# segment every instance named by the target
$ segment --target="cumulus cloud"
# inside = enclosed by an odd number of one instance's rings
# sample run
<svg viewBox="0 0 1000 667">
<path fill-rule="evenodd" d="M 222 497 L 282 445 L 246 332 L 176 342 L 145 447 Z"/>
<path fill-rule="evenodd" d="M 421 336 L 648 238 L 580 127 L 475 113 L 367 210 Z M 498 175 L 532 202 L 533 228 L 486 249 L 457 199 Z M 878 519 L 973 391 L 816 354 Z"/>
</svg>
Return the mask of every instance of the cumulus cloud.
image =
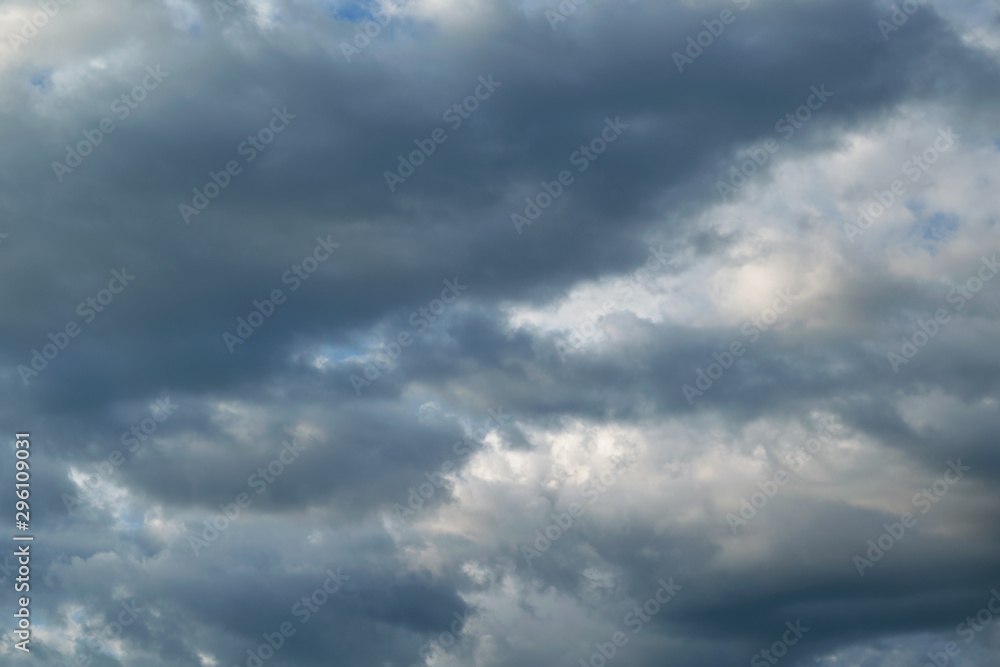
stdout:
<svg viewBox="0 0 1000 667">
<path fill-rule="evenodd" d="M 799 664 L 876 666 L 995 663 L 1000 639 L 988 605 L 1000 580 L 997 564 L 998 286 L 997 183 L 1000 8 L 987 3 L 757 0 L 658 3 L 457 1 L 57 0 L 7 3 L 0 11 L 0 174 L 0 309 L 0 404 L 10 437 L 0 474 L 14 479 L 14 432 L 32 433 L 32 655 L 15 649 L 10 631 L 0 648 L 4 664 L 307 667 L 330 664 L 406 666 Z M 14 559 L 0 560 L 3 585 L 14 587 Z"/>
</svg>

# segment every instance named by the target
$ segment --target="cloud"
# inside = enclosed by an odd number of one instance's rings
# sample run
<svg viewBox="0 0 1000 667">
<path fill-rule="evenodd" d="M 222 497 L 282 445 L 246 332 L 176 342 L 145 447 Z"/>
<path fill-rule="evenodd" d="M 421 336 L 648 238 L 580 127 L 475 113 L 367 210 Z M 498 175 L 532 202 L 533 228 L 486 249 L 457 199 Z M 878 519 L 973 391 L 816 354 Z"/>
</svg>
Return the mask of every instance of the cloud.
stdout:
<svg viewBox="0 0 1000 667">
<path fill-rule="evenodd" d="M 962 648 L 954 664 L 986 664 L 997 655 L 992 622 L 967 643 L 955 627 L 984 607 L 996 583 L 996 529 L 997 281 L 956 300 L 997 246 L 997 10 L 951 2 L 922 3 L 886 40 L 879 27 L 893 8 L 865 0 L 684 3 L 404 2 L 395 3 L 237 2 L 107 2 L 63 2 L 13 48 L 41 4 L 13 3 L 0 14 L 0 131 L 4 138 L 0 273 L 0 405 L 10 430 L 32 433 L 32 506 L 37 546 L 32 562 L 33 656 L 0 645 L 4 661 L 59 666 L 86 654 L 102 665 L 245 665 L 254 652 L 267 665 L 577 665 L 597 654 L 619 666 L 744 664 L 782 640 L 788 622 L 811 628 L 781 659 L 789 664 L 921 665 L 951 641 Z M 958 458 L 972 469 L 862 578 L 852 561 Z M 727 520 L 830 419 L 843 426 L 735 533 Z M 738 17 L 679 73 L 673 57 L 727 8 Z M 950 319 L 897 371 L 888 357 L 943 307 Z M 519 235 L 510 222 L 565 169 L 574 178 Z M 180 406 L 132 451 L 127 436 L 165 392 Z M 234 347 L 223 338 L 277 289 L 287 298 Z M 190 545 L 242 492 L 252 499 L 202 553 Z M 232 177 L 187 224 L 179 210 L 222 171 Z M 259 493 L 255 484 L 291 439 L 305 446 Z M 655 614 L 642 607 L 670 577 L 684 588 Z M 594 160 L 586 157 L 610 118 L 628 125 Z M 423 162 L 391 191 L 384 176 L 421 149 Z M 886 209 L 859 236 L 847 231 L 875 201 Z M 554 523 L 549 547 L 526 563 L 522 550 Z M 134 623 L 110 633 L 123 602 L 143 607 Z M 349 60 L 344 54 L 373 16 L 379 29 Z M 135 279 L 103 304 L 113 270 Z M 335 593 L 315 594 L 339 567 L 349 578 Z M 925 153 L 949 127 L 956 139 L 932 161 Z M 744 348 L 717 376 L 711 365 L 736 342 Z M 690 402 L 684 391 L 702 372 L 712 386 Z M 795 296 L 793 306 L 771 320 L 779 290 Z M 265 142 L 276 109 L 295 117 Z M 319 238 L 339 245 L 310 270 Z M 628 637 L 611 659 L 599 649 L 618 632 Z M 602 481 L 623 457 L 635 462 L 611 484 Z M 102 307 L 91 319 L 77 308 L 90 297 Z M 441 290 L 450 283 L 468 286 L 448 303 Z M 484 80 L 501 83 L 485 99 L 475 93 Z M 0 457 L 0 475 L 14 476 L 11 455 Z M 46 364 L 24 381 L 36 350 Z M 832 92 L 817 109 L 808 105 L 816 90 Z M 117 449 L 125 461 L 100 472 Z M 153 89 L 149 72 L 169 72 Z M 546 11 L 564 12 L 554 30 Z"/>
</svg>

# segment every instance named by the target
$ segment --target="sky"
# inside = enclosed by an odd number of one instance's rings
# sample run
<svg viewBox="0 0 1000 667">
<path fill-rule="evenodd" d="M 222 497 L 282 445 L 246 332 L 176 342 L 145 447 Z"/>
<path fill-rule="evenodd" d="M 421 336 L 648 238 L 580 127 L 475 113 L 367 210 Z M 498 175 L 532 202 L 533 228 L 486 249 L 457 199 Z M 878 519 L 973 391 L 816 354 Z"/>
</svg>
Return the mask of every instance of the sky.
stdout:
<svg viewBox="0 0 1000 667">
<path fill-rule="evenodd" d="M 19 433 L 30 433 L 30 592 L 16 592 L 18 541 L 0 551 L 1 664 L 44 667 L 649 667 L 655 666 L 982 667 L 1000 657 L 1000 457 L 997 434 L 1000 393 L 1000 226 L 1000 4 L 987 0 L 369 0 L 4 0 L 0 12 L 0 410 L 4 507 L 14 515 Z M 19 647 L 13 621 L 30 594 L 30 642 Z"/>
</svg>

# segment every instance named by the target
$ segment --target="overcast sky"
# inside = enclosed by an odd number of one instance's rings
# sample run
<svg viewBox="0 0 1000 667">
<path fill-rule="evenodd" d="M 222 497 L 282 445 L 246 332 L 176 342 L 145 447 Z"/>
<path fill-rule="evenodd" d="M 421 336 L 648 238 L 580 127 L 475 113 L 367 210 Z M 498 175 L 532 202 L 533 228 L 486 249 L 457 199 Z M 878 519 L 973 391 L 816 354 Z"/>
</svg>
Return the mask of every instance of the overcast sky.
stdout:
<svg viewBox="0 0 1000 667">
<path fill-rule="evenodd" d="M 13 648 L 14 559 L 0 557 L 5 665 L 118 667 L 600 667 L 813 665 L 823 667 L 988 666 L 1000 658 L 1000 526 L 1000 348 L 1000 208 L 1000 5 L 990 0 L 643 0 L 4 0 L 0 11 L 0 411 L 6 434 L 0 476 L 14 480 L 14 432 L 32 433 L 32 652 Z"/>
</svg>

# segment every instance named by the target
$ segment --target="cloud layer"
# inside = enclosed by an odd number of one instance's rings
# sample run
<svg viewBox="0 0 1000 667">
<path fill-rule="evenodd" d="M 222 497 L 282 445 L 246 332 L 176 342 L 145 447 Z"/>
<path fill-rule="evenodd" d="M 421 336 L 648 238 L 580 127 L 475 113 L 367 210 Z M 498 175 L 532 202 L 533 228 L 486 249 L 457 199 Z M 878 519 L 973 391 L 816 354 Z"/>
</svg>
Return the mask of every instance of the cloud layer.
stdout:
<svg viewBox="0 0 1000 667">
<path fill-rule="evenodd" d="M 57 0 L 0 7 L 0 175 L 1 404 L 8 433 L 31 431 L 34 526 L 32 655 L 0 644 L 4 663 L 231 667 L 442 666 L 852 665 L 995 664 L 1000 645 L 990 605 L 1000 586 L 996 431 L 1000 393 L 997 158 L 1000 147 L 1000 9 L 991 3 L 761 0 L 651 2 L 206 0 Z M 14 440 L 0 472 L 14 478 Z"/>
</svg>

